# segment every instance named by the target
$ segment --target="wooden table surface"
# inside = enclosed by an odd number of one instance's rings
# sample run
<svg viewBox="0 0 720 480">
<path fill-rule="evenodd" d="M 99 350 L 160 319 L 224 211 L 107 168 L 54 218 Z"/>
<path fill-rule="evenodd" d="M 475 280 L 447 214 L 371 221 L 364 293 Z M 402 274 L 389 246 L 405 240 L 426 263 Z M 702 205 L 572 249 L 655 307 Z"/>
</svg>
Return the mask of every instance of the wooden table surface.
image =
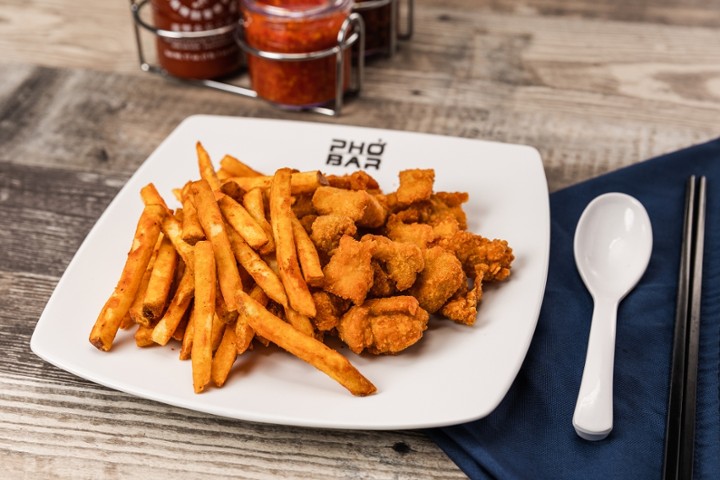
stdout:
<svg viewBox="0 0 720 480">
<path fill-rule="evenodd" d="M 361 97 L 348 103 L 340 118 L 280 111 L 263 102 L 176 83 L 139 70 L 127 1 L 101 2 L 3 0 L 0 11 L 0 295 L 0 462 L 3 478 L 157 478 L 362 478 L 371 479 L 464 478 L 462 472 L 421 431 L 332 431 L 259 424 L 224 419 L 140 399 L 93 384 L 43 362 L 29 350 L 30 337 L 47 300 L 80 243 L 122 185 L 150 153 L 187 116 L 200 113 L 288 119 L 388 128 L 534 145 L 540 151 L 551 191 L 624 165 L 720 136 L 720 0 L 416 0 L 414 37 L 393 57 L 369 61 Z"/>
</svg>

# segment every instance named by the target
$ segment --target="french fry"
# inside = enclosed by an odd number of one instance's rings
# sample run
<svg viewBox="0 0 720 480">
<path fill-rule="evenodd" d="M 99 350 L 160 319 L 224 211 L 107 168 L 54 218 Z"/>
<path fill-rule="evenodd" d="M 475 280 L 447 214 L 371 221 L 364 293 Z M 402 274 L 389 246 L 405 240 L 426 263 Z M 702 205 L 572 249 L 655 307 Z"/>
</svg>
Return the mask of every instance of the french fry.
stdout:
<svg viewBox="0 0 720 480">
<path fill-rule="evenodd" d="M 193 383 L 194 390 L 197 394 L 204 391 L 211 379 L 211 375 L 213 339 L 213 323 L 215 316 L 216 273 L 215 258 L 212 245 L 209 241 L 200 241 L 194 246 L 196 263 L 194 272 L 195 280 L 195 314 L 193 320 L 194 328 L 191 355 Z"/>
<path fill-rule="evenodd" d="M 138 347 L 147 347 L 151 346 L 156 345 L 152 338 L 153 326 L 149 325 L 139 325 L 134 335 L 135 340 Z"/>
<path fill-rule="evenodd" d="M 284 306 L 288 306 L 288 301 L 283 284 L 275 272 L 244 240 L 237 232 L 229 229 L 228 234 L 233 252 L 240 265 L 245 269 L 255 282 L 272 300 Z"/>
<path fill-rule="evenodd" d="M 237 291 L 238 303 L 242 312 L 255 332 L 297 357 L 325 373 L 349 390 L 355 396 L 366 396 L 376 392 L 376 387 L 357 370 L 344 356 L 313 337 L 303 334 L 290 325 L 272 314 L 264 307 L 243 291 Z"/>
<path fill-rule="evenodd" d="M 119 329 L 126 330 L 127 330 L 136 325 L 135 321 L 132 318 L 129 312 L 123 317 L 123 318 L 120 324 L 120 325 Z"/>
<path fill-rule="evenodd" d="M 162 197 L 157 190 L 153 183 L 150 183 L 141 189 L 141 197 L 145 205 L 158 205 L 162 206 L 165 210 L 167 214 L 171 214 L 171 211 Z"/>
<path fill-rule="evenodd" d="M 225 170 L 231 176 L 243 177 L 244 176 L 258 176 L 262 174 L 253 169 L 243 162 L 236 158 L 230 155 L 225 155 L 220 162 L 221 169 Z"/>
<path fill-rule="evenodd" d="M 249 348 L 252 341 L 255 336 L 255 332 L 249 324 L 246 317 L 240 311 L 235 326 L 235 339 L 237 354 L 240 355 L 244 353 Z M 256 284 L 250 291 L 249 296 L 263 306 L 267 305 L 269 298 L 262 289 Z"/>
<path fill-rule="evenodd" d="M 163 314 L 174 278 L 177 265 L 177 254 L 170 240 L 164 237 L 158 250 L 157 255 L 145 293 L 142 310 L 143 312 L 142 318 L 137 320 L 140 324 L 147 326 L 156 322 Z"/>
<path fill-rule="evenodd" d="M 293 234 L 297 251 L 297 254 L 304 278 L 308 285 L 315 286 L 321 286 L 323 282 L 324 278 L 322 267 L 316 247 L 312 240 L 305 229 L 297 218 L 293 217 L 292 222 Z"/>
<path fill-rule="evenodd" d="M 214 355 L 212 362 L 211 378 L 214 384 L 218 387 L 222 387 L 225 383 L 234 362 L 238 355 L 236 343 L 235 327 L 232 325 L 225 325 L 223 332 L 222 339 Z"/>
<path fill-rule="evenodd" d="M 313 193 L 319 186 L 328 185 L 328 180 L 321 172 L 317 170 L 312 171 L 296 172 L 291 173 L 291 193 L 294 195 Z M 266 189 L 270 188 L 273 176 L 239 176 L 228 178 L 225 183 L 230 182 L 234 183 L 243 190 L 248 191 L 257 188 Z"/>
<path fill-rule="evenodd" d="M 192 183 L 191 189 L 200 221 L 207 238 L 211 243 L 214 250 L 220 289 L 229 311 L 237 310 L 235 295 L 236 290 L 242 290 L 242 283 L 236 261 L 230 245 L 224 221 L 218 205 L 207 181 L 202 180 Z"/>
<path fill-rule="evenodd" d="M 162 223 L 162 232 L 170 240 L 185 264 L 190 270 L 194 270 L 194 256 L 193 247 L 187 243 L 182 238 L 182 229 L 181 222 L 172 216 L 166 216 Z"/>
<path fill-rule="evenodd" d="M 159 236 L 161 223 L 166 212 L 162 206 L 156 205 L 149 205 L 144 208 L 139 219 L 131 248 L 119 280 L 114 290 L 101 311 L 90 333 L 89 340 L 96 348 L 105 351 L 109 351 L 122 321 L 128 311 L 137 292 Z"/>
<path fill-rule="evenodd" d="M 192 269 L 186 268 L 172 299 L 168 307 L 163 316 L 154 327 L 152 334 L 153 341 L 160 345 L 166 345 L 173 336 L 177 328 L 181 322 L 194 296 L 194 277 Z"/>
<path fill-rule="evenodd" d="M 164 236 L 161 234 L 159 237 L 148 265 L 144 274 L 140 285 L 126 317 L 130 320 L 131 324 L 141 324 L 145 321 L 143 314 L 143 303 L 152 272 L 159 248 L 163 240 Z M 123 325 L 120 327 L 126 326 L 128 328 L 132 325 L 125 325 L 126 321 L 123 321 Z"/>
<path fill-rule="evenodd" d="M 309 317 L 314 317 L 316 313 L 315 306 L 307 284 L 303 278 L 298 260 L 292 225 L 294 215 L 291 209 L 290 180 L 291 169 L 284 168 L 277 171 L 272 180 L 270 192 L 270 219 L 276 246 L 276 255 L 280 279 L 284 285 L 290 306 L 297 312 Z"/>
<path fill-rule="evenodd" d="M 295 311 L 291 308 L 285 308 L 285 317 L 288 323 L 294 327 L 297 330 L 305 334 L 310 336 L 314 336 L 314 327 L 311 321 L 308 317 L 301 314 Z"/>
<path fill-rule="evenodd" d="M 231 177 L 232 177 L 231 173 L 221 167 L 216 171 L 217 175 L 218 178 L 221 184 L 224 184 L 225 181 Z"/>
<path fill-rule="evenodd" d="M 182 189 L 182 198 L 181 202 L 183 206 L 182 233 L 182 239 L 190 245 L 194 245 L 196 242 L 205 238 L 205 234 L 199 221 L 197 211 L 190 195 L 189 183 Z"/>
<path fill-rule="evenodd" d="M 177 341 L 182 342 L 184 338 L 186 329 L 189 322 L 190 315 L 192 311 L 192 299 L 191 302 L 184 314 L 178 325 L 172 335 L 172 338 Z M 194 286 L 193 289 L 194 292 Z"/>
<path fill-rule="evenodd" d="M 222 295 L 216 295 L 216 314 L 223 323 L 228 324 L 234 324 L 237 318 L 238 314 L 237 310 L 229 311 Z"/>
<path fill-rule="evenodd" d="M 199 140 L 196 144 L 196 148 L 199 170 L 201 178 L 207 181 L 213 191 L 219 191 L 221 186 L 221 185 L 208 153 Z"/>
<path fill-rule="evenodd" d="M 194 320 L 196 312 L 194 301 L 189 315 L 188 320 L 182 340 L 179 355 L 179 360 L 187 360 L 191 358 L 192 346 L 193 346 L 194 332 L 195 321 Z"/>
<path fill-rule="evenodd" d="M 243 205 L 248 212 L 264 230 L 268 238 L 268 243 L 259 249 L 259 253 L 266 254 L 274 252 L 275 248 L 272 227 L 265 214 L 265 207 L 263 190 L 259 189 L 254 189 L 245 193 L 243 197 Z"/>
<path fill-rule="evenodd" d="M 217 202 L 223 215 L 227 221 L 253 249 L 258 249 L 264 246 L 268 241 L 268 236 L 265 231 L 243 206 L 227 195 L 223 195 Z"/>
<path fill-rule="evenodd" d="M 220 319 L 215 312 L 213 319 L 211 333 L 211 351 L 215 352 L 221 342 L 224 330 L 227 324 Z"/>
</svg>

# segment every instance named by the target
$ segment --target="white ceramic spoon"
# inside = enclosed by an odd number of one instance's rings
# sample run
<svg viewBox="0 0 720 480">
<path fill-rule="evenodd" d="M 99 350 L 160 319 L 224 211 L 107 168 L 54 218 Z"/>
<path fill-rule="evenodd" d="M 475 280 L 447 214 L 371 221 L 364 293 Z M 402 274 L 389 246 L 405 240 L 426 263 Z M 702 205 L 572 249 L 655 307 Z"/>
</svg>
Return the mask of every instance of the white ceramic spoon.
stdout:
<svg viewBox="0 0 720 480">
<path fill-rule="evenodd" d="M 619 303 L 636 284 L 646 270 L 652 250 L 652 230 L 648 214 L 640 202 L 631 196 L 620 193 L 609 193 L 597 197 L 587 205 L 578 223 L 574 239 L 574 251 L 577 268 L 594 301 L 594 307 L 584 370 L 573 419 L 573 426 L 580 437 L 592 441 L 604 439 L 613 428 L 613 374 L 617 310 Z"/>
</svg>

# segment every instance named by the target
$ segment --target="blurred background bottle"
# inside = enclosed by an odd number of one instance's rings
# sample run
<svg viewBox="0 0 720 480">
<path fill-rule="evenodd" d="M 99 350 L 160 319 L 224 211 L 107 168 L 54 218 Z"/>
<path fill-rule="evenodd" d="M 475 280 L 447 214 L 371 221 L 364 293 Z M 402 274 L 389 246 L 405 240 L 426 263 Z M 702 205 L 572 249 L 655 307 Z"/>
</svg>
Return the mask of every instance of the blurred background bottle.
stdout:
<svg viewBox="0 0 720 480">
<path fill-rule="evenodd" d="M 180 78 L 199 79 L 209 79 L 229 75 L 238 71 L 242 64 L 240 50 L 235 40 L 234 30 L 227 33 L 199 38 L 185 38 L 171 39 L 160 37 L 156 39 L 158 62 L 169 74 Z M 154 24 L 157 28 L 177 32 L 201 32 L 236 24 L 239 20 L 238 0 L 151 0 Z"/>
</svg>

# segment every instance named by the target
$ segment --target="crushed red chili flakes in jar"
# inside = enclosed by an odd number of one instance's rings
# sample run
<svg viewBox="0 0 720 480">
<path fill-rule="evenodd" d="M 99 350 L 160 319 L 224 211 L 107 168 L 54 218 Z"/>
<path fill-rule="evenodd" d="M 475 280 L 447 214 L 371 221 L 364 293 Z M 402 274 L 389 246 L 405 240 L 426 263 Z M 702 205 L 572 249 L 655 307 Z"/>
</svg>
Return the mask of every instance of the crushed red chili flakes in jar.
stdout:
<svg viewBox="0 0 720 480">
<path fill-rule="evenodd" d="M 260 51 L 278 53 L 308 53 L 326 50 L 337 46 L 339 30 L 351 12 L 352 0 L 242 0 L 244 39 L 248 46 Z M 336 95 L 336 55 L 313 59 L 291 60 L 279 60 L 263 58 L 248 52 L 247 63 L 251 83 L 258 96 L 280 105 L 291 107 L 307 107 L 321 105 L 333 100 Z M 347 48 L 343 63 L 343 91 L 348 89 L 350 75 L 350 49 Z"/>
</svg>

